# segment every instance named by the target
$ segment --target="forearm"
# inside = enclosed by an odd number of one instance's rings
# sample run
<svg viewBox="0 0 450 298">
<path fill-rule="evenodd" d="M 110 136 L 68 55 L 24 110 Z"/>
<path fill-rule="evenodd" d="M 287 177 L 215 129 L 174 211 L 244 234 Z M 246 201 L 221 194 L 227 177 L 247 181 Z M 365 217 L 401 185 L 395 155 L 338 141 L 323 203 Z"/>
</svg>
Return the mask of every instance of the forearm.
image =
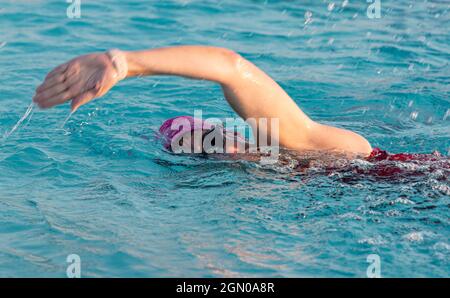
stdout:
<svg viewBox="0 0 450 298">
<path fill-rule="evenodd" d="M 179 46 L 172 47 L 153 49 L 141 51 L 134 51 L 124 52 L 128 65 L 128 77 L 143 75 L 173 75 L 186 77 L 195 79 L 208 80 L 220 83 L 223 83 L 233 70 L 232 62 L 235 55 L 232 51 L 223 48 L 204 46 Z"/>
</svg>

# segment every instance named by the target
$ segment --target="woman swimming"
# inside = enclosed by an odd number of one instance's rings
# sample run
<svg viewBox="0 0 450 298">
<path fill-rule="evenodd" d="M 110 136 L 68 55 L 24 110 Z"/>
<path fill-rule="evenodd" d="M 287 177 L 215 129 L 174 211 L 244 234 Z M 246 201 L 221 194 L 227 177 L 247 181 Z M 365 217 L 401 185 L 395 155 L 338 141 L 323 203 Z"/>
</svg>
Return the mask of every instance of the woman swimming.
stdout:
<svg viewBox="0 0 450 298">
<path fill-rule="evenodd" d="M 237 114 L 245 120 L 256 119 L 250 123 L 255 136 L 264 135 L 272 140 L 271 145 L 277 144 L 281 147 L 298 152 L 312 151 L 368 157 L 373 150 L 365 138 L 351 131 L 318 123 L 309 118 L 280 86 L 259 68 L 238 54 L 228 49 L 205 46 L 178 46 L 140 51 L 121 51 L 116 49 L 103 53 L 96 53 L 80 56 L 55 68 L 46 76 L 45 80 L 36 90 L 33 100 L 40 108 L 49 108 L 71 100 L 72 113 L 86 103 L 107 93 L 119 81 L 128 77 L 147 75 L 171 75 L 216 82 L 221 85 L 226 99 Z M 212 130 L 221 132 L 225 149 L 236 151 L 239 146 L 248 149 L 250 145 L 238 134 L 229 132 L 224 129 L 215 129 L 211 124 L 188 117 L 178 117 L 167 121 L 162 125 L 160 132 L 166 138 L 165 143 L 166 148 L 173 151 L 173 144 L 183 146 L 179 140 L 192 140 L 194 134 L 200 135 L 202 142 Z M 276 125 L 261 125 L 261 119 L 277 119 Z M 184 121 L 189 127 L 174 124 Z M 194 149 L 197 145 L 192 142 L 188 147 Z M 234 142 L 225 142 L 231 138 Z M 226 148 L 230 143 L 232 148 Z"/>
</svg>

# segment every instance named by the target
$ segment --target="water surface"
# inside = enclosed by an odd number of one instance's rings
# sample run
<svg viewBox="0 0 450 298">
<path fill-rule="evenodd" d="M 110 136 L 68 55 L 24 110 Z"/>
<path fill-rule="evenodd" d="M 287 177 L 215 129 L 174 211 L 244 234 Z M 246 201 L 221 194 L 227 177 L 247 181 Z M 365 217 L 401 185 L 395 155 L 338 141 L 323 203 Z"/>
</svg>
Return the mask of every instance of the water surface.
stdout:
<svg viewBox="0 0 450 298">
<path fill-rule="evenodd" d="M 67 104 L 48 111 L 38 111 L 6 140 L 0 140 L 0 277 L 44 276 L 65 277 L 67 255 L 75 253 L 82 258 L 82 277 L 146 276 L 183 277 L 297 276 L 365 277 L 368 254 L 377 254 L 381 257 L 383 277 L 448 277 L 450 265 L 449 214 L 450 183 L 448 170 L 430 171 L 419 177 L 342 179 L 342 173 L 297 173 L 288 167 L 268 167 L 246 162 L 232 162 L 176 156 L 168 153 L 151 137 L 165 119 L 202 109 L 205 117 L 233 117 L 234 113 L 224 100 L 220 88 L 212 83 L 173 78 L 153 77 L 123 81 L 105 96 L 82 108 L 61 127 L 70 110 Z M 184 44 L 205 44 L 231 48 L 267 71 L 313 119 L 354 130 L 364 135 L 373 145 L 392 152 L 430 153 L 436 151 L 449 155 L 450 115 L 449 82 L 450 68 L 449 3 L 445 1 L 382 1 L 381 19 L 369 19 L 366 14 L 367 2 L 361 1 L 295 1 L 82 1 L 81 19 L 68 19 L 65 1 L 0 1 L 0 135 L 7 133 L 26 111 L 35 88 L 53 67 L 77 55 L 114 48 L 129 50 Z"/>
</svg>

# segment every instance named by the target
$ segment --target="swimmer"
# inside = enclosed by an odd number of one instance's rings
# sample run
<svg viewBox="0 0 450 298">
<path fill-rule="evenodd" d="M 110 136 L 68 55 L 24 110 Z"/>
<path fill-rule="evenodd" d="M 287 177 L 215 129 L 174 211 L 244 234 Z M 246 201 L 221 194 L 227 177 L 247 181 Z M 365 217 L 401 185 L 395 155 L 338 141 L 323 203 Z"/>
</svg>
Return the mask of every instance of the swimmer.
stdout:
<svg viewBox="0 0 450 298">
<path fill-rule="evenodd" d="M 193 79 L 206 80 L 220 84 L 227 102 L 242 119 L 257 119 L 251 126 L 254 134 L 263 133 L 269 138 L 276 136 L 276 142 L 282 148 L 297 152 L 324 152 L 348 156 L 369 157 L 372 151 L 371 145 L 364 137 L 352 131 L 318 123 L 307 116 L 289 95 L 268 75 L 252 63 L 233 51 L 224 48 L 205 46 L 176 46 L 139 51 L 123 51 L 115 49 L 102 53 L 95 53 L 77 57 L 53 69 L 46 77 L 44 81 L 36 90 L 33 100 L 39 107 L 45 109 L 71 101 L 71 109 L 74 113 L 79 107 L 106 94 L 112 87 L 125 78 L 146 75 L 152 76 L 161 75 L 179 76 Z M 195 131 L 200 130 L 203 138 L 214 128 L 209 124 L 190 117 L 179 117 L 165 122 L 160 129 L 161 134 L 166 137 L 165 147 L 170 150 L 173 138 L 182 139 L 190 137 Z M 278 119 L 278 129 L 276 133 L 269 128 L 260 127 L 258 119 Z M 193 124 L 197 128 L 173 130 L 170 124 L 177 120 L 183 119 Z M 222 130 L 223 139 L 234 138 L 237 144 L 244 142 L 244 147 L 248 149 L 248 144 L 240 135 Z"/>
</svg>

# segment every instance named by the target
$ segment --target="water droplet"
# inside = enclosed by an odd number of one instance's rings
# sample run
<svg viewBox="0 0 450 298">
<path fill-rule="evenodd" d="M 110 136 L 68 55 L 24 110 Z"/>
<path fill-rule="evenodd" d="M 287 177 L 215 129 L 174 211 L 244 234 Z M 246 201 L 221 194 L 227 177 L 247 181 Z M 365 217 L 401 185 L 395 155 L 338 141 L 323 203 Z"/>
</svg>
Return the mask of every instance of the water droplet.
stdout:
<svg viewBox="0 0 450 298">
<path fill-rule="evenodd" d="M 304 16 L 305 18 L 305 23 L 304 21 L 305 26 L 306 24 L 310 24 L 312 21 L 312 15 L 313 15 L 311 11 L 306 11 Z"/>
<path fill-rule="evenodd" d="M 329 3 L 327 9 L 329 9 L 327 10 L 331 12 L 335 7 L 335 3 L 334 2 L 330 2 L 332 3 Z"/>
<path fill-rule="evenodd" d="M 67 117 L 65 119 L 60 127 L 60 129 L 63 129 L 64 131 L 64 127 L 65 125 L 74 113 L 76 111 L 71 111 Z M 90 113 L 87 115 L 90 116 Z"/>
<path fill-rule="evenodd" d="M 450 109 L 447 109 L 447 110 L 443 118 L 443 122 L 444 121 L 450 116 Z"/>
</svg>

